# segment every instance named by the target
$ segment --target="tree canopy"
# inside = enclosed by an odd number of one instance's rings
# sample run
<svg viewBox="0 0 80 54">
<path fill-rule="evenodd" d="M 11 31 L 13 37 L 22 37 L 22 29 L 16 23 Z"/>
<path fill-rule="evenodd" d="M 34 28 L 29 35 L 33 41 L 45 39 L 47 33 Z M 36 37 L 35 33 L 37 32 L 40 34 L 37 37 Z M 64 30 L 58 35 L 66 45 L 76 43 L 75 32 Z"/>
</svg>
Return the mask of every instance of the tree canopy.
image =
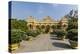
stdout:
<svg viewBox="0 0 80 54">
<path fill-rule="evenodd" d="M 12 30 L 13 29 L 21 29 L 22 31 L 26 31 L 28 29 L 27 26 L 27 22 L 24 20 L 11 19 L 11 26 L 10 24 Z"/>
</svg>

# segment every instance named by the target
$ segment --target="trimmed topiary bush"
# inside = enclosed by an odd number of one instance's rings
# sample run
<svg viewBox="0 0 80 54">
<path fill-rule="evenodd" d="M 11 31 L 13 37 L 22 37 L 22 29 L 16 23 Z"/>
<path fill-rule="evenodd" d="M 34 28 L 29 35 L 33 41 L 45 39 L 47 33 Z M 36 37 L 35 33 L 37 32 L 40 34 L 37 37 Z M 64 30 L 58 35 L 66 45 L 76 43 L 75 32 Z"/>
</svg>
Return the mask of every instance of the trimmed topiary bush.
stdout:
<svg viewBox="0 0 80 54">
<path fill-rule="evenodd" d="M 57 35 L 58 39 L 64 40 L 67 32 L 61 29 L 58 29 L 53 32 Z"/>
<path fill-rule="evenodd" d="M 67 34 L 69 39 L 74 41 L 78 41 L 78 30 L 76 29 L 71 29 L 67 32 L 69 33 Z"/>
</svg>

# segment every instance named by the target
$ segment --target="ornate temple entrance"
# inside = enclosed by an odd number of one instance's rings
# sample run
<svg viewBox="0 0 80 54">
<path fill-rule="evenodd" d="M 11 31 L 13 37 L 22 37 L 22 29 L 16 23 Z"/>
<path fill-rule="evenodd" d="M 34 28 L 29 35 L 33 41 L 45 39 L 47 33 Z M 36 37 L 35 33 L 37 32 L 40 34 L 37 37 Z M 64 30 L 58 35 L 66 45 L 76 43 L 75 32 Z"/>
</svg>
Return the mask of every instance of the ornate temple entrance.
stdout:
<svg viewBox="0 0 80 54">
<path fill-rule="evenodd" d="M 58 26 L 58 28 L 62 28 L 66 29 L 68 25 L 68 22 L 67 18 L 63 17 L 63 18 L 60 19 L 62 20 L 55 20 L 49 16 L 44 17 L 43 20 L 35 20 L 37 19 L 31 16 L 30 15 L 27 19 L 27 24 L 28 28 L 34 30 L 38 29 L 42 29 L 43 31 L 47 33 L 52 31 L 52 29 L 57 29 Z"/>
</svg>

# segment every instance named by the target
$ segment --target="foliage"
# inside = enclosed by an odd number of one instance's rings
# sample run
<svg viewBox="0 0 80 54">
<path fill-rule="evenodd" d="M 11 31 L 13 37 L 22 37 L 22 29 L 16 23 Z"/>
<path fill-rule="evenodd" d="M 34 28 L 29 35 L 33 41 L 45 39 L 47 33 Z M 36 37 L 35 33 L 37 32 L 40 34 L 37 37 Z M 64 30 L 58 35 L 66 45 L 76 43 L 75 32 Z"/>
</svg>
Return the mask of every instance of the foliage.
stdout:
<svg viewBox="0 0 80 54">
<path fill-rule="evenodd" d="M 68 18 L 68 26 L 67 31 L 68 31 L 67 35 L 70 40 L 74 40 L 77 41 L 78 37 L 78 13 L 76 9 L 76 11 L 72 10 L 69 12 L 69 15 L 68 13 L 66 17 Z"/>
<path fill-rule="evenodd" d="M 20 43 L 22 40 L 21 35 L 22 37 L 23 32 L 21 30 L 17 29 L 13 29 L 12 31 L 11 29 L 11 38 L 10 36 L 11 39 L 10 44 L 16 43 Z"/>
<path fill-rule="evenodd" d="M 65 17 L 69 18 L 68 19 L 68 29 L 66 30 L 74 29 L 78 29 L 78 11 L 76 10 L 71 10 Z"/>
<path fill-rule="evenodd" d="M 22 40 L 29 40 L 29 36 L 25 33 L 27 32 L 25 32 L 22 37 Z"/>
<path fill-rule="evenodd" d="M 11 26 L 10 24 L 12 30 L 13 29 L 21 29 L 22 31 L 26 31 L 28 29 L 26 25 L 27 25 L 27 22 L 23 20 L 11 19 L 10 18 L 11 22 Z"/>
<path fill-rule="evenodd" d="M 68 25 L 68 29 L 66 30 L 74 29 L 78 29 L 78 19 L 76 18 L 72 18 L 70 19 L 69 20 Z"/>
<path fill-rule="evenodd" d="M 61 29 L 58 29 L 53 32 L 58 36 L 56 37 L 62 37 L 66 35 L 67 33 L 67 32 Z"/>
<path fill-rule="evenodd" d="M 40 31 L 38 30 L 27 30 L 26 35 L 30 36 L 35 37 L 40 34 Z"/>
<path fill-rule="evenodd" d="M 68 37 L 69 39 L 74 41 L 78 41 L 78 30 L 76 29 L 72 29 L 68 30 Z"/>
</svg>

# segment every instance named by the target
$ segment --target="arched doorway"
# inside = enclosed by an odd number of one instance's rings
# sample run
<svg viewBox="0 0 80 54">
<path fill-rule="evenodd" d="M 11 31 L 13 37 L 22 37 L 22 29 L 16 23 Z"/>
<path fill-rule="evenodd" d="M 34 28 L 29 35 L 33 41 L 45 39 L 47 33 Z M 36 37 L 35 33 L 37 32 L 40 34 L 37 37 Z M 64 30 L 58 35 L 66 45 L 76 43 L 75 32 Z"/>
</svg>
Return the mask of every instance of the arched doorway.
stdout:
<svg viewBox="0 0 80 54">
<path fill-rule="evenodd" d="M 42 33 L 45 33 L 45 25 L 41 25 L 41 29 Z"/>
<path fill-rule="evenodd" d="M 29 27 L 29 29 L 33 29 L 33 25 L 30 24 Z"/>
<path fill-rule="evenodd" d="M 40 29 L 40 25 L 36 25 L 36 29 Z"/>
<path fill-rule="evenodd" d="M 41 25 L 41 29 L 45 29 L 45 26 L 43 25 Z"/>
<path fill-rule="evenodd" d="M 49 33 L 50 31 L 50 25 L 46 25 L 45 32 L 45 33 Z"/>
</svg>

